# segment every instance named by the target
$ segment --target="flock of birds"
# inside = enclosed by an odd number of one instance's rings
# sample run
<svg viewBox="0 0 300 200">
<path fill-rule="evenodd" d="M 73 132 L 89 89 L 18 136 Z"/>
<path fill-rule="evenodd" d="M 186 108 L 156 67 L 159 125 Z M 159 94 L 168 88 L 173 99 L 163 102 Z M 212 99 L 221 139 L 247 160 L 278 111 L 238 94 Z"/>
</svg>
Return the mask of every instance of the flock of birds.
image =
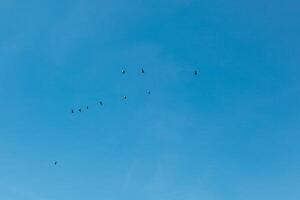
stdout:
<svg viewBox="0 0 300 200">
<path fill-rule="evenodd" d="M 89 106 L 84 107 L 86 108 L 79 108 L 77 111 L 80 113 L 84 111 L 84 109 L 87 110 L 89 109 Z M 124 69 L 121 71 L 123 75 L 127 75 L 125 74 L 127 73 L 125 69 Z M 141 74 L 145 74 L 145 70 L 142 68 L 140 72 Z M 194 75 L 196 76 L 198 75 L 198 71 L 196 70 L 194 70 Z M 152 91 L 148 90 L 145 92 L 149 95 L 151 95 L 151 92 Z M 98 104 L 101 106 L 103 106 L 103 101 L 99 101 Z M 76 110 L 72 109 L 71 112 L 73 114 L 75 114 Z M 124 97 L 123 95 L 123 100 L 126 100 L 127 98 L 126 94 Z M 58 165 L 58 161 L 54 161 L 54 165 Z"/>
<path fill-rule="evenodd" d="M 86 108 L 80 108 L 76 111 L 80 113 L 84 111 L 84 109 L 87 110 L 89 110 L 89 106 L 84 107 Z M 125 69 L 124 69 L 120 72 L 124 75 L 126 75 L 126 73 L 127 73 Z M 143 74 L 145 74 L 145 72 L 144 68 L 141 68 L 141 69 L 140 73 Z M 98 104 L 101 106 L 103 106 L 104 102 L 103 104 L 103 101 L 99 101 Z M 196 70 L 194 70 L 194 75 L 196 76 L 198 75 L 198 71 Z M 76 110 L 75 109 L 71 109 L 71 113 L 74 114 L 75 114 Z M 151 91 L 149 90 L 148 90 L 145 92 L 149 95 L 151 95 Z M 126 100 L 127 100 L 128 97 L 126 95 L 121 99 Z"/>
<path fill-rule="evenodd" d="M 84 109 L 87 110 L 89 110 L 89 106 L 84 107 L 86 108 L 80 108 L 76 111 L 80 113 L 84 111 Z M 124 75 L 126 75 L 126 73 L 127 73 L 125 69 L 124 69 L 120 72 Z M 141 68 L 141 69 L 140 73 L 143 74 L 145 74 L 145 72 L 144 68 Z M 98 103 L 101 107 L 102 106 L 104 105 L 103 101 L 99 101 Z M 198 75 L 198 71 L 196 70 L 194 70 L 194 75 L 196 76 Z M 74 114 L 75 114 L 76 110 L 75 109 L 71 109 L 71 113 Z M 151 95 L 151 91 L 149 90 L 148 90 L 145 92 L 149 95 Z M 128 97 L 126 95 L 121 99 L 126 100 L 127 100 Z M 54 165 L 58 165 L 58 161 L 54 161 Z"/>
</svg>

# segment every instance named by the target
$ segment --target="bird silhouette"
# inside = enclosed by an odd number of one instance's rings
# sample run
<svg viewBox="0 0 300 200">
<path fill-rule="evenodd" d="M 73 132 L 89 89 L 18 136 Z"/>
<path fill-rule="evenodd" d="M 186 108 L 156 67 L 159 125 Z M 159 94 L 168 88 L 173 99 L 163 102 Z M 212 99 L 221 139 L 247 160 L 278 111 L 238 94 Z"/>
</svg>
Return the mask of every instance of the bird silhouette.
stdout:
<svg viewBox="0 0 300 200">
<path fill-rule="evenodd" d="M 101 100 L 99 103 L 102 107 L 103 103 Z"/>
<path fill-rule="evenodd" d="M 73 108 L 71 111 L 72 115 L 74 112 Z"/>
<path fill-rule="evenodd" d="M 82 108 L 78 109 L 79 112 L 83 111 L 80 109 Z"/>
<path fill-rule="evenodd" d="M 147 94 L 150 95 L 151 93 L 151 91 L 149 90 L 147 90 Z"/>
<path fill-rule="evenodd" d="M 198 73 L 196 69 L 194 72 L 194 75 L 198 75 Z"/>
<path fill-rule="evenodd" d="M 124 96 L 123 99 L 126 100 L 127 98 L 127 96 Z"/>
<path fill-rule="evenodd" d="M 123 74 L 127 73 L 126 72 L 123 68 L 122 73 Z"/>
<path fill-rule="evenodd" d="M 56 161 L 55 160 L 54 165 L 57 165 L 59 163 Z"/>
<path fill-rule="evenodd" d="M 87 106 L 86 108 L 88 111 L 89 107 L 89 106 Z"/>
<path fill-rule="evenodd" d="M 143 74 L 145 73 L 145 72 L 143 68 L 141 70 L 142 75 Z"/>
</svg>

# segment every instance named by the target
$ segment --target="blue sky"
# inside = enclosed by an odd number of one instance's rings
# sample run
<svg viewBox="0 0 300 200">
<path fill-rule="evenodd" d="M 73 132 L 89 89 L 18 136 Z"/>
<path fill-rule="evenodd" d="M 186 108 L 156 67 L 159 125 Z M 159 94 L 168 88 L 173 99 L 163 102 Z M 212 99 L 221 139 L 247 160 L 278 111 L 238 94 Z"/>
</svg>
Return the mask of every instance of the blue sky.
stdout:
<svg viewBox="0 0 300 200">
<path fill-rule="evenodd" d="M 1 104 L 0 121 L 0 200 L 79 200 L 83 199 L 130 200 L 181 200 L 205 200 L 300 199 L 300 130 L 300 47 L 300 2 L 295 0 L 209 1 L 180 0 L 168 1 L 71 0 L 51 1 L 38 1 L 0 0 L 0 100 Z M 74 115 L 70 115 L 70 109 L 77 108 L 90 105 L 89 111 Z M 120 73 L 125 65 L 128 73 L 125 77 Z M 143 76 L 138 73 L 142 65 L 146 72 Z M 104 107 L 96 106 L 98 100 L 103 100 Z M 199 69 L 199 76 L 193 76 L 193 69 Z M 129 96 L 126 102 L 121 100 L 123 95 Z M 147 88 L 152 91 L 152 95 L 146 95 Z M 55 167 L 53 161 L 59 161 Z"/>
</svg>

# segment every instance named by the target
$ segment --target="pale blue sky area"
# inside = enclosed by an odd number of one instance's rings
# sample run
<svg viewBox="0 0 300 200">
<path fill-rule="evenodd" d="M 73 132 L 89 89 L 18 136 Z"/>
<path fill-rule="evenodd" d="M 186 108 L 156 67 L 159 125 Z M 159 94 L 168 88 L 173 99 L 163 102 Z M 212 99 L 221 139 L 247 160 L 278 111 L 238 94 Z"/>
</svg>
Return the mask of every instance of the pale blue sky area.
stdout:
<svg viewBox="0 0 300 200">
<path fill-rule="evenodd" d="M 7 200 L 187 200 L 282 200 L 300 200 L 300 56 L 300 2 L 296 0 L 250 0 L 246 1 L 224 0 L 124 1 L 78 0 L 42 1 L 0 0 L 0 200 Z M 87 105 L 90 110 L 72 115 L 70 111 Z M 144 76 L 139 73 L 141 65 L 146 70 Z M 128 73 L 124 76 L 121 71 L 125 65 Z M 194 68 L 200 72 L 198 76 L 193 75 Z M 96 105 L 99 100 L 104 101 L 104 106 Z M 129 96 L 126 101 L 121 100 L 124 95 Z M 150 88 L 151 96 L 145 93 Z"/>
</svg>

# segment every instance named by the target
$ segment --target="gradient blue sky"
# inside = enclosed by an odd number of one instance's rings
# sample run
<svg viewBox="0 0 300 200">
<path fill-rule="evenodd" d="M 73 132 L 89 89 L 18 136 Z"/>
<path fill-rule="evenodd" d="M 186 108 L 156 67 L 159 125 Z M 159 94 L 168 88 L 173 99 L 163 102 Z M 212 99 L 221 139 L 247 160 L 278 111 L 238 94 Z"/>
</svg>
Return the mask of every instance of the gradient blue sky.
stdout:
<svg viewBox="0 0 300 200">
<path fill-rule="evenodd" d="M 300 4 L 298 0 L 252 0 L 244 1 L 226 0 L 201 1 L 187 0 L 161 1 L 77 0 L 42 1 L 0 0 L 0 7 L 0 182 L 0 200 L 94 200 L 98 199 L 115 200 L 248 200 L 282 199 L 300 200 L 300 47 Z M 70 108 L 90 105 L 90 110 L 79 115 L 70 115 Z M 141 65 L 145 67 L 146 73 L 142 78 L 138 72 Z M 103 108 L 97 107 L 96 102 L 101 99 L 106 103 Z M 125 77 L 120 73 L 123 66 L 127 66 L 128 73 Z M 200 71 L 199 76 L 193 76 L 194 67 Z M 147 89 L 153 90 L 151 97 L 144 94 Z M 123 95 L 129 96 L 127 103 L 120 100 Z M 55 160 L 60 163 L 56 166 L 52 165 Z"/>
</svg>

